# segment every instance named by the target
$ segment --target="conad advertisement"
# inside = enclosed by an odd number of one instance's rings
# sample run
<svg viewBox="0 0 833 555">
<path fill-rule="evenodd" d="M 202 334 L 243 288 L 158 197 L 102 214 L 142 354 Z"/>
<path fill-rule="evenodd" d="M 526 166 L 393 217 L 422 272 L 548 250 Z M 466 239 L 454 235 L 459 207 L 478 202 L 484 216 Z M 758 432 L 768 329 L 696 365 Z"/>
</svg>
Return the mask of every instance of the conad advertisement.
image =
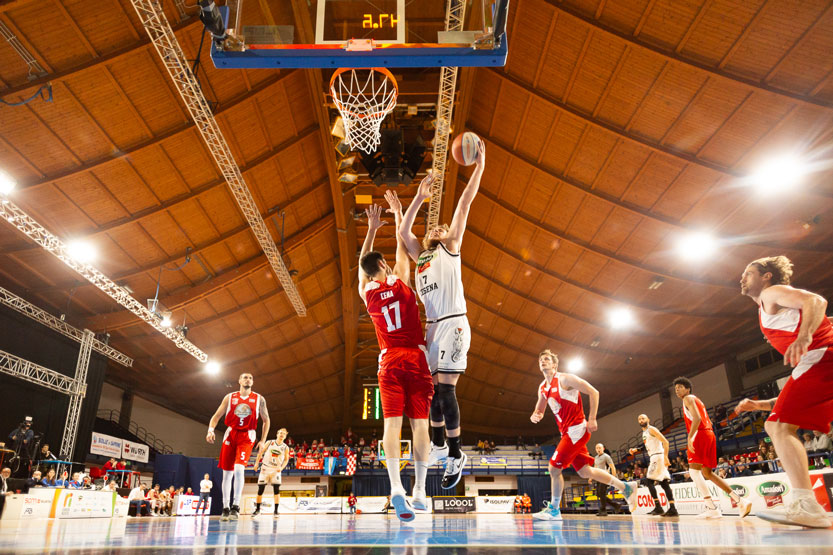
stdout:
<svg viewBox="0 0 833 555">
<path fill-rule="evenodd" d="M 785 472 L 726 479 L 726 483 L 742 498 L 752 503 L 752 514 L 759 510 L 782 504 L 791 490 Z M 705 510 L 705 505 L 699 492 L 693 482 L 670 484 L 677 509 L 680 514 L 698 514 Z M 811 471 L 811 481 L 816 498 L 824 506 L 827 511 L 831 511 L 833 491 L 833 470 L 826 469 L 819 471 Z M 728 495 L 711 483 L 707 482 L 712 498 L 719 501 L 721 511 L 725 514 L 738 515 L 738 508 Z M 653 510 L 654 504 L 646 487 L 638 488 L 636 514 L 645 514 Z M 661 505 L 664 509 L 668 509 L 668 502 L 662 489 L 658 487 L 657 491 Z"/>
</svg>

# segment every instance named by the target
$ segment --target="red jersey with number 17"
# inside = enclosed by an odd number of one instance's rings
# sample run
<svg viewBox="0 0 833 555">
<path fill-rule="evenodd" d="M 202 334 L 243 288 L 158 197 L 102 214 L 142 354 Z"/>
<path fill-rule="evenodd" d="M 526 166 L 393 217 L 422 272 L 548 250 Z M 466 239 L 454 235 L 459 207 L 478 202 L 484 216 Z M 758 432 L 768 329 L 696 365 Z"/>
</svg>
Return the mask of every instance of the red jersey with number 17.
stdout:
<svg viewBox="0 0 833 555">
<path fill-rule="evenodd" d="M 374 325 L 379 345 L 382 350 L 393 348 L 418 348 L 425 345 L 424 333 L 420 319 L 416 295 L 412 289 L 394 275 L 389 275 L 384 282 L 373 280 L 367 283 L 365 287 L 365 299 L 367 310 Z"/>
</svg>

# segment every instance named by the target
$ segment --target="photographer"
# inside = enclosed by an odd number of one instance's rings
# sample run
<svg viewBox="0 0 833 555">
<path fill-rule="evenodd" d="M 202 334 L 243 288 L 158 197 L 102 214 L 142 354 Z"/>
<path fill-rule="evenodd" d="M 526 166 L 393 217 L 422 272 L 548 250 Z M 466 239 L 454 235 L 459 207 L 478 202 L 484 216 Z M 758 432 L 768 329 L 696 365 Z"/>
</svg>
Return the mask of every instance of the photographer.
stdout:
<svg viewBox="0 0 833 555">
<path fill-rule="evenodd" d="M 18 474 L 22 473 L 23 476 L 28 477 L 29 464 L 31 459 L 31 454 L 30 452 L 34 437 L 34 433 L 32 429 L 33 420 L 31 416 L 26 416 L 19 426 L 9 434 L 8 438 L 12 448 L 19 459 Z"/>
</svg>

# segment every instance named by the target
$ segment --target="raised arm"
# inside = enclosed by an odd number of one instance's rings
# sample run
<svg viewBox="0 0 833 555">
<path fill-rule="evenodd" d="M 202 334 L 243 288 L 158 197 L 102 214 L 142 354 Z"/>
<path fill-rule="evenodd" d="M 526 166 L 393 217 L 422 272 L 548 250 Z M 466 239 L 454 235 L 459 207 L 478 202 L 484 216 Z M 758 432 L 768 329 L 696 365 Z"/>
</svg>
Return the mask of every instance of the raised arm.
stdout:
<svg viewBox="0 0 833 555">
<path fill-rule="evenodd" d="M 267 440 L 270 427 L 271 424 L 265 398 L 264 399 L 262 395 L 260 398 L 260 417 L 263 421 L 262 430 L 262 434 L 260 442 L 258 443 L 259 447 L 263 446 Z"/>
<path fill-rule="evenodd" d="M 449 230 L 446 245 L 451 253 L 459 253 L 471 205 L 478 192 L 480 183 L 485 166 L 485 146 L 482 140 L 478 141 L 478 154 L 476 160 L 476 166 L 457 204 Z"/>
<path fill-rule="evenodd" d="M 393 270 L 394 274 L 406 285 L 410 286 L 410 264 L 407 249 L 403 240 L 398 232 L 400 226 L 402 222 L 402 208 L 401 203 L 396 192 L 392 190 L 388 190 L 385 194 L 385 198 L 389 205 L 389 207 L 386 211 L 394 214 L 396 227 L 396 234 L 395 232 L 397 246 L 396 251 L 396 261 Z"/>
<path fill-rule="evenodd" d="M 587 422 L 587 430 L 594 433 L 598 428 L 596 418 L 599 402 L 599 391 L 583 379 L 571 374 L 562 374 L 560 383 L 568 389 L 576 389 L 580 392 L 588 395 L 590 401 L 589 406 Z"/>
<path fill-rule="evenodd" d="M 365 210 L 368 221 L 368 229 L 359 258 L 360 259 L 373 250 L 373 244 L 377 230 L 385 223 L 381 219 L 381 206 L 373 204 Z M 358 270 L 359 282 L 359 296 L 365 301 L 365 292 L 364 294 L 365 285 L 371 280 L 359 266 Z"/>
<path fill-rule="evenodd" d="M 215 440 L 215 428 L 218 423 L 227 410 L 229 399 L 228 393 L 223 399 L 217 410 L 211 418 L 209 424 L 206 439 L 207 443 L 213 444 Z"/>
<path fill-rule="evenodd" d="M 764 305 L 777 305 L 781 307 L 801 309 L 802 315 L 797 337 L 793 343 L 789 346 L 784 354 L 784 365 L 796 366 L 807 351 L 812 341 L 813 334 L 822 322 L 825 317 L 827 302 L 824 298 L 814 293 L 805 290 L 797 289 L 787 285 L 777 285 L 766 288 L 761 295 L 761 300 Z"/>
<path fill-rule="evenodd" d="M 416 262 L 421 251 L 421 245 L 419 240 L 413 232 L 412 229 L 415 219 L 420 207 L 426 199 L 431 196 L 431 189 L 434 178 L 433 174 L 429 173 L 420 183 L 416 195 L 404 214 L 401 224 L 397 227 L 397 234 L 401 238 L 410 257 Z"/>
</svg>

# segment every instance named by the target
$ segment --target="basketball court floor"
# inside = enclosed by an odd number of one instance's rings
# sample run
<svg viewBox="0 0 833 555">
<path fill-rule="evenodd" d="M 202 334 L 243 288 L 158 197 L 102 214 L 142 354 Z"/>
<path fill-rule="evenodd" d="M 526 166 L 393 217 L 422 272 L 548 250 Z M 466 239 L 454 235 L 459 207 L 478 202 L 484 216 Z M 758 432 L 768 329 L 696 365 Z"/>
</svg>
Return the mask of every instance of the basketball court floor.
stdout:
<svg viewBox="0 0 833 555">
<path fill-rule="evenodd" d="M 529 553 L 557 550 L 566 553 L 640 553 L 660 549 L 668 553 L 702 554 L 735 553 L 774 553 L 788 549 L 803 555 L 828 554 L 833 550 L 833 529 L 814 530 L 771 524 L 753 517 L 742 520 L 732 516 L 715 521 L 699 521 L 689 516 L 670 521 L 652 517 L 611 516 L 603 519 L 592 516 L 565 516 L 563 523 L 533 521 L 530 515 L 475 514 L 471 515 L 419 515 L 412 523 L 402 524 L 392 515 L 296 515 L 245 517 L 236 522 L 222 522 L 218 517 L 126 518 L 69 520 L 12 521 L 0 522 L 0 551 L 8 554 L 50 551 L 100 553 L 125 550 L 232 554 L 270 551 L 362 553 L 406 553 L 447 552 L 451 549 L 458 553 L 500 552 Z"/>
</svg>

